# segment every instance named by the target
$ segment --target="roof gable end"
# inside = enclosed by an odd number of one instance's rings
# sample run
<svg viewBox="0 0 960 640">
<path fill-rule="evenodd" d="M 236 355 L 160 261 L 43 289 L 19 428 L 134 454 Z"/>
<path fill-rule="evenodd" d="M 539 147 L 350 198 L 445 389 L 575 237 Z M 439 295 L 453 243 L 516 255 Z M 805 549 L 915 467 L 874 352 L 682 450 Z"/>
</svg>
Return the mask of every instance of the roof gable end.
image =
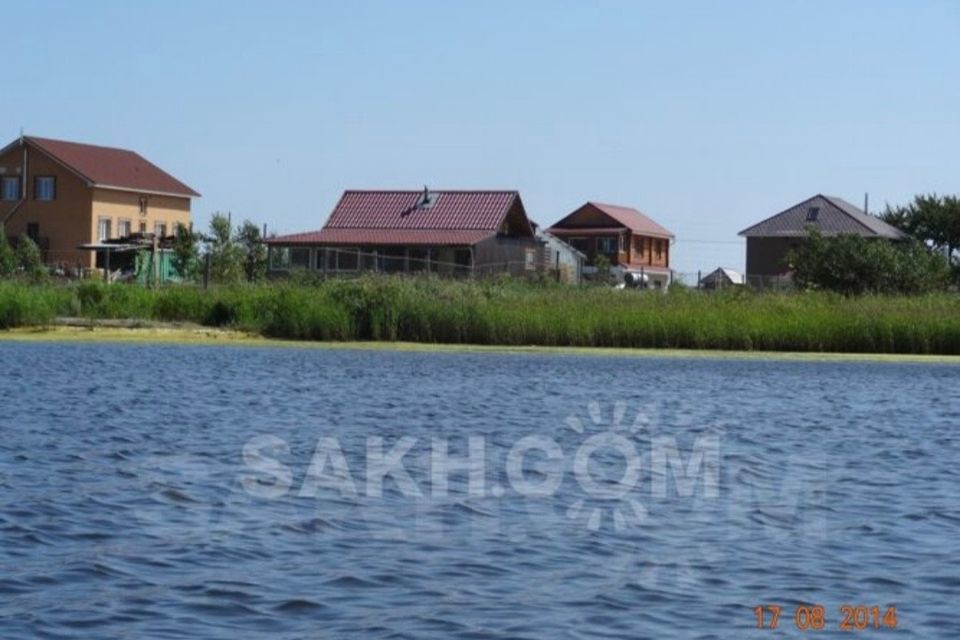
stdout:
<svg viewBox="0 0 960 640">
<path fill-rule="evenodd" d="M 636 234 L 671 239 L 675 237 L 673 233 L 636 209 L 623 206 L 589 201 L 552 225 L 549 229 L 573 229 L 577 226 L 568 224 L 574 219 L 585 212 L 598 212 L 619 227 L 626 228 Z"/>
</svg>

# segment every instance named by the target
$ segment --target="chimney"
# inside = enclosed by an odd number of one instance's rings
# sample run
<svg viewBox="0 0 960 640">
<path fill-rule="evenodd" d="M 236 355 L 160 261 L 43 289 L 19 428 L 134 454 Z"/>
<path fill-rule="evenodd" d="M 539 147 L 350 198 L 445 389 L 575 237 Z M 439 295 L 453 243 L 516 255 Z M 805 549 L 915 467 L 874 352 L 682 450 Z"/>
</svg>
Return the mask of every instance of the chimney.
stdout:
<svg viewBox="0 0 960 640">
<path fill-rule="evenodd" d="M 864 199 L 864 213 L 870 214 L 869 213 L 869 196 L 868 192 L 865 192 Z"/>
</svg>

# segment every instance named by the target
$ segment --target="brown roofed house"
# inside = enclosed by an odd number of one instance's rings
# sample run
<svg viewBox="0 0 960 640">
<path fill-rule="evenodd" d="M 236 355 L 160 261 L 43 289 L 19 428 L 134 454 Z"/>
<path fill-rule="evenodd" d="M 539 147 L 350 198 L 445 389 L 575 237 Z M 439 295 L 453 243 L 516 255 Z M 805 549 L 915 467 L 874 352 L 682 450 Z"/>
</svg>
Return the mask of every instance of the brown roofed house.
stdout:
<svg viewBox="0 0 960 640">
<path fill-rule="evenodd" d="M 189 225 L 191 198 L 200 196 L 197 192 L 133 151 L 27 136 L 22 136 L 0 150 L 0 222 L 13 243 L 22 235 L 30 236 L 40 247 L 46 263 L 53 264 L 80 265 L 86 268 L 95 266 L 95 253 L 77 248 L 139 233 L 166 236 L 172 234 L 176 225 Z"/>
<path fill-rule="evenodd" d="M 517 191 L 435 191 L 426 189 L 399 191 L 345 191 L 322 230 L 268 238 L 271 270 L 306 269 L 331 274 L 363 271 L 400 272 L 426 271 L 444 274 L 480 274 L 507 271 L 517 274 L 536 269 L 540 246 Z"/>
<path fill-rule="evenodd" d="M 592 202 L 588 202 L 548 228 L 549 233 L 559 237 L 587 256 L 588 264 L 593 266 L 598 255 L 606 256 L 613 267 L 618 267 L 625 273 L 643 274 L 646 281 L 658 288 L 666 286 L 670 280 L 670 244 L 674 237 L 673 233 L 639 211 L 629 207 Z"/>
<path fill-rule="evenodd" d="M 825 236 L 848 234 L 890 241 L 898 241 L 907 238 L 905 233 L 838 197 L 818 194 L 741 231 L 739 235 L 746 238 L 746 270 L 749 283 L 762 286 L 783 279 L 789 279 L 789 269 L 786 259 L 790 251 L 798 246 L 808 234 L 810 229 L 815 229 Z"/>
</svg>

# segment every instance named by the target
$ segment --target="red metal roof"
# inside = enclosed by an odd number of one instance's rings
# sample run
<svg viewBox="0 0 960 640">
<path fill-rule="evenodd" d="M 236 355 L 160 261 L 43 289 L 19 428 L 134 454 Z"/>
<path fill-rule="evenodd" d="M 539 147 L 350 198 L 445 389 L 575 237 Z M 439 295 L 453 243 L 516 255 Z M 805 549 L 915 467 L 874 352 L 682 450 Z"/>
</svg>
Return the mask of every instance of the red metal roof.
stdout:
<svg viewBox="0 0 960 640">
<path fill-rule="evenodd" d="M 418 204 L 423 196 L 423 190 L 413 191 L 345 191 L 323 229 L 420 229 L 443 230 L 484 230 L 495 231 L 499 228 L 514 202 L 519 197 L 517 191 L 429 191 L 436 197 L 430 208 L 418 208 Z"/>
<path fill-rule="evenodd" d="M 642 235 L 673 238 L 674 234 L 639 211 L 633 208 L 594 202 L 587 203 L 593 206 L 636 233 Z"/>
<path fill-rule="evenodd" d="M 552 234 L 566 236 L 589 235 L 614 235 L 625 232 L 622 227 L 553 227 L 548 231 Z"/>
<path fill-rule="evenodd" d="M 200 195 L 200 194 L 133 151 L 29 136 L 24 136 L 25 141 L 78 174 L 92 186 L 191 197 Z"/>
<path fill-rule="evenodd" d="M 522 204 L 517 191 L 454 191 L 446 190 L 428 191 L 431 198 L 430 206 L 421 206 L 425 191 L 359 191 L 351 190 L 344 193 L 322 230 L 270 238 L 267 243 L 279 245 L 314 244 L 361 245 L 471 245 L 497 234 L 513 207 Z"/>
<path fill-rule="evenodd" d="M 409 229 L 398 230 L 388 229 L 324 229 L 318 231 L 280 236 L 268 239 L 267 244 L 284 245 L 306 245 L 319 244 L 342 245 L 426 245 L 469 246 L 494 235 L 496 231 L 486 230 L 427 230 Z"/>
</svg>

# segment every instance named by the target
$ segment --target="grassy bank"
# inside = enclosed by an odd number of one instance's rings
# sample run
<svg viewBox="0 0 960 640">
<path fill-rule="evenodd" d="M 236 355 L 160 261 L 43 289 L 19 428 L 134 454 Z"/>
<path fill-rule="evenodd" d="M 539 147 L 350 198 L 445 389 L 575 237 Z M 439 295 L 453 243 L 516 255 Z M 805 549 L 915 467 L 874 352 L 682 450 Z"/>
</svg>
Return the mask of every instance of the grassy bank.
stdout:
<svg viewBox="0 0 960 640">
<path fill-rule="evenodd" d="M 355 280 L 334 280 L 312 285 L 282 284 L 202 290 L 190 287 L 172 287 L 155 291 L 137 287 L 88 284 L 71 287 L 36 287 L 0 282 L 0 328 L 47 325 L 59 316 L 77 316 L 95 319 L 122 318 L 195 323 L 205 326 L 237 329 L 272 338 L 335 341 L 394 341 L 480 345 L 744 350 L 749 351 L 838 352 L 960 355 L 960 298 L 954 295 L 846 298 L 822 293 L 781 294 L 674 292 L 667 294 L 507 282 L 467 282 L 390 278 L 368 278 Z"/>
</svg>

